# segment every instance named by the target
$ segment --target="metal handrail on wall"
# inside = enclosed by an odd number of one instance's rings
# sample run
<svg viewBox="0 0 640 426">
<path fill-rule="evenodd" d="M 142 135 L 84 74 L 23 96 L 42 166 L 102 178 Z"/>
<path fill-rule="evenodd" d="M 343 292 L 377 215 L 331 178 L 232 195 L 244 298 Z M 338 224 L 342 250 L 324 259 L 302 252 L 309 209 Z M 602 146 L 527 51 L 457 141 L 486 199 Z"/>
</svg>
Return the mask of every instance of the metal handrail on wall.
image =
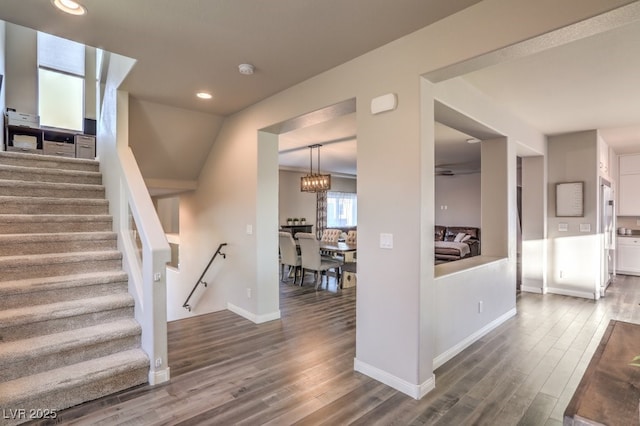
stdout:
<svg viewBox="0 0 640 426">
<path fill-rule="evenodd" d="M 203 284 L 206 288 L 208 284 L 204 281 L 202 281 L 206 273 L 217 256 L 220 255 L 226 260 L 226 254 L 221 252 L 222 248 L 228 244 L 226 243 L 221 243 L 200 276 L 184 303 L 183 306 L 186 310 L 187 309 L 190 313 L 192 308 L 189 302 L 191 298 L 200 284 Z"/>
</svg>

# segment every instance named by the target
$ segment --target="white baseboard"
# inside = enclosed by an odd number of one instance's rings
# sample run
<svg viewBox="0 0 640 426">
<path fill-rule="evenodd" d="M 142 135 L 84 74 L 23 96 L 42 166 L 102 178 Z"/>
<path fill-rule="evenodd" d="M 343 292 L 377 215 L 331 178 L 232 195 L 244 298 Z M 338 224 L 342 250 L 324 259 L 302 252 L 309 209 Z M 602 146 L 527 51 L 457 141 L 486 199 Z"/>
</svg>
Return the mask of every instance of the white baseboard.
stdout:
<svg viewBox="0 0 640 426">
<path fill-rule="evenodd" d="M 454 346 L 434 358 L 433 365 L 434 370 L 436 369 L 448 361 L 485 335 L 512 317 L 516 315 L 517 311 L 515 307 L 513 309 L 502 315 L 479 330 L 469 336 Z"/>
<path fill-rule="evenodd" d="M 542 288 L 538 287 L 525 286 L 521 286 L 521 291 L 527 292 L 531 293 L 544 294 L 544 292 Z"/>
<path fill-rule="evenodd" d="M 149 384 L 153 386 L 170 381 L 170 367 L 167 367 L 166 369 L 153 371 L 150 370 L 148 376 Z"/>
<path fill-rule="evenodd" d="M 268 314 L 257 315 L 237 306 L 227 302 L 227 309 L 257 324 L 263 323 L 279 319 L 281 318 L 281 314 L 279 310 Z"/>
<path fill-rule="evenodd" d="M 354 370 L 366 375 L 407 395 L 415 399 L 420 399 L 429 392 L 435 388 L 435 376 L 433 375 L 427 380 L 419 385 L 410 383 L 376 367 L 370 365 L 354 358 Z"/>
<path fill-rule="evenodd" d="M 599 299 L 599 292 L 596 294 L 592 292 L 584 291 L 578 291 L 548 287 L 547 290 L 548 293 L 569 296 L 574 297 L 587 298 L 585 299 L 595 300 Z"/>
</svg>

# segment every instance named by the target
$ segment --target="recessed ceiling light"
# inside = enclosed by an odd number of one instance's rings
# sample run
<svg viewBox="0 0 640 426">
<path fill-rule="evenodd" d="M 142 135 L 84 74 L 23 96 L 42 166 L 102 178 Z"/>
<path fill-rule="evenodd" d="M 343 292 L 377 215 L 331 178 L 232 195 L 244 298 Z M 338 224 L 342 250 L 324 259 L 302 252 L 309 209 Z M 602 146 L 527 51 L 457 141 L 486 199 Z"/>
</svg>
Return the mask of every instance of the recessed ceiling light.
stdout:
<svg viewBox="0 0 640 426">
<path fill-rule="evenodd" d="M 57 8 L 62 11 L 69 14 L 76 15 L 84 15 L 87 11 L 85 7 L 75 1 L 71 0 L 51 0 L 52 4 Z"/>
<path fill-rule="evenodd" d="M 212 97 L 212 95 L 210 93 L 206 92 L 199 92 L 195 95 L 199 98 L 202 99 L 211 99 Z"/>
</svg>

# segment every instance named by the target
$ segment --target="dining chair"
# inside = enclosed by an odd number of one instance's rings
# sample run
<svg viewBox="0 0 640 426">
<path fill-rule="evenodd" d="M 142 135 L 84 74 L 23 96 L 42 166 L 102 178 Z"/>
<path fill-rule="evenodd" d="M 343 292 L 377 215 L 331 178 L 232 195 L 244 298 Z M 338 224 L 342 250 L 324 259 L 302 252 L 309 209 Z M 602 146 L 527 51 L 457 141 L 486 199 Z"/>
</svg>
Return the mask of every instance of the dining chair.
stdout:
<svg viewBox="0 0 640 426">
<path fill-rule="evenodd" d="M 345 241 L 348 244 L 356 244 L 357 242 L 357 231 L 353 230 L 349 230 L 351 231 L 348 231 Z"/>
<path fill-rule="evenodd" d="M 285 281 L 284 267 L 286 264 L 289 268 L 288 272 L 286 276 L 289 277 L 292 267 L 294 270 L 294 278 L 293 282 L 295 285 L 298 272 L 301 268 L 302 263 L 301 258 L 297 251 L 296 244 L 290 232 L 279 232 L 279 241 L 281 269 L 281 281 Z M 302 284 L 303 275 L 301 270 L 300 276 L 301 276 L 300 284 Z"/>
<path fill-rule="evenodd" d="M 337 281 L 339 282 L 340 276 L 340 268 L 342 264 L 339 260 L 326 258 L 321 255 L 319 242 L 313 234 L 309 233 L 298 233 L 297 235 L 301 251 L 302 265 L 302 279 L 304 279 L 304 275 L 306 270 L 314 271 L 315 283 L 315 288 L 318 289 L 322 282 L 322 274 L 327 275 L 327 286 L 328 284 L 328 278 L 327 271 L 333 269 L 334 269 Z"/>
<path fill-rule="evenodd" d="M 338 242 L 341 235 L 342 235 L 342 231 L 338 229 L 325 229 L 322 234 L 321 239 L 322 241 L 327 242 L 336 243 Z"/>
</svg>

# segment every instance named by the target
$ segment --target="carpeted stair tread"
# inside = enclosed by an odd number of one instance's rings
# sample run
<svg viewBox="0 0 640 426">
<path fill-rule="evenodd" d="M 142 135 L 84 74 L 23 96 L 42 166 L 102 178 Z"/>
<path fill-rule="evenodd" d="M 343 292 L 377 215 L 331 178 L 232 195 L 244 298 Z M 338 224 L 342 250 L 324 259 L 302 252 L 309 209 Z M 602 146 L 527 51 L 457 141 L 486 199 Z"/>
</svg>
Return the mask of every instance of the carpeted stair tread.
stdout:
<svg viewBox="0 0 640 426">
<path fill-rule="evenodd" d="M 103 214 L 87 214 L 83 215 L 69 214 L 0 214 L 0 234 L 18 234 L 41 233 L 82 232 L 107 232 L 112 230 L 112 216 Z"/>
<path fill-rule="evenodd" d="M 18 242 L 22 243 L 29 242 L 39 242 L 44 243 L 70 241 L 81 240 L 114 240 L 118 237 L 114 232 L 108 231 L 100 231 L 98 232 L 71 232 L 49 233 L 17 234 L 0 234 L 0 245 Z"/>
<path fill-rule="evenodd" d="M 62 232 L 42 233 L 0 234 L 0 256 L 23 255 L 35 255 L 48 253 L 73 252 L 75 253 L 90 250 L 94 251 L 103 250 L 116 249 L 117 237 L 115 233 L 110 231 L 101 231 L 97 232 Z"/>
<path fill-rule="evenodd" d="M 71 198 L 37 197 L 15 196 L 4 196 L 0 195 L 0 214 L 29 214 L 35 212 L 42 214 L 108 214 L 108 201 L 104 199 L 92 198 L 81 198 L 77 199 Z"/>
<path fill-rule="evenodd" d="M 59 215 L 55 214 L 51 215 L 47 214 L 0 214 L 0 222 L 10 223 L 11 222 L 40 222 L 44 221 L 51 222 L 87 221 L 112 221 L 112 215 L 100 215 L 96 214 L 92 215 Z"/>
<path fill-rule="evenodd" d="M 62 276 L 58 276 L 38 278 L 30 278 L 0 282 L 0 300 L 10 295 L 55 290 L 70 289 L 78 287 L 99 285 L 102 284 L 111 284 L 129 280 L 126 272 L 120 270 L 89 273 L 77 274 Z"/>
<path fill-rule="evenodd" d="M 82 352 L 83 347 L 96 346 L 111 341 L 139 335 L 141 331 L 139 324 L 131 317 L 93 326 L 10 342 L 0 345 L 0 377 L 5 369 L 12 368 L 11 364 L 22 363 L 26 359 L 35 359 L 70 351 Z M 68 364 L 63 360 L 59 360 L 60 365 Z"/>
<path fill-rule="evenodd" d="M 107 250 L 105 251 L 97 251 L 77 253 L 55 253 L 43 254 L 36 256 L 28 255 L 6 256 L 0 257 L 0 270 L 30 267 L 38 265 L 49 265 L 65 263 L 71 263 L 86 262 L 94 260 L 100 261 L 103 260 L 120 260 L 122 256 L 120 252 L 116 250 Z"/>
<path fill-rule="evenodd" d="M 28 154 L 24 153 L 8 152 L 0 152 L 0 163 L 14 165 L 24 165 L 28 167 L 43 168 L 51 168 L 61 170 L 74 170 L 99 171 L 99 164 L 98 160 L 69 158 L 41 155 Z"/>
<path fill-rule="evenodd" d="M 83 183 L 87 184 L 100 185 L 102 180 L 102 176 L 100 172 L 96 171 L 72 170 L 63 170 L 48 168 L 41 168 L 2 164 L 0 162 L 0 179 L 7 180 L 54 182 Z"/>
<path fill-rule="evenodd" d="M 114 310 L 133 306 L 133 299 L 129 293 L 122 293 L 112 295 L 68 301 L 36 306 L 10 309 L 0 311 L 0 331 L 5 328 L 14 327 L 20 325 L 38 323 L 55 319 L 65 318 L 93 313 L 103 311 Z"/>
<path fill-rule="evenodd" d="M 23 195 L 37 197 L 48 197 L 52 195 L 62 198 L 104 198 L 104 193 L 105 189 L 103 185 L 54 182 L 38 182 L 0 179 L 0 194 L 5 195 L 15 195 L 19 196 Z"/>
<path fill-rule="evenodd" d="M 5 382 L 0 384 L 0 406 L 6 409 L 28 408 L 46 408 L 60 410 L 83 402 L 146 382 L 141 375 L 130 374 L 137 370 L 148 369 L 149 361 L 144 352 L 138 348 L 114 354 L 41 373 Z M 32 406 L 37 403 L 37 407 Z"/>
</svg>

